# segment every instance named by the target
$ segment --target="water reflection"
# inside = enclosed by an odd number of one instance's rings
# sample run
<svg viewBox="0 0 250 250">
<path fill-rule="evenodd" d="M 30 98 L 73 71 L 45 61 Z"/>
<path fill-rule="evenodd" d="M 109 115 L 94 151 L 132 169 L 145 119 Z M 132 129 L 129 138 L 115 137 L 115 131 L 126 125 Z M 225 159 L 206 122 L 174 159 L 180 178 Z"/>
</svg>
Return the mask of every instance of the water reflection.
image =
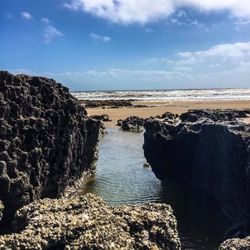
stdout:
<svg viewBox="0 0 250 250">
<path fill-rule="evenodd" d="M 95 179 L 86 184 L 87 191 L 93 192 L 103 197 L 105 201 L 113 205 L 124 204 L 134 204 L 154 201 L 158 201 L 160 198 L 161 188 L 161 184 L 159 180 L 157 180 L 151 170 L 143 167 L 145 160 L 142 147 L 143 141 L 143 133 L 136 133 L 122 132 L 118 130 L 109 130 L 108 135 L 103 138 L 100 143 L 99 159 L 98 159 Z"/>
<path fill-rule="evenodd" d="M 184 249 L 213 249 L 221 242 L 227 223 L 218 206 L 208 195 L 193 189 L 181 182 L 171 180 L 163 186 L 150 169 L 142 167 L 145 162 L 142 146 L 143 144 L 143 133 L 136 133 L 122 132 L 116 129 L 108 130 L 108 135 L 101 139 L 99 157 L 97 164 L 96 175 L 86 183 L 83 191 L 84 193 L 91 192 L 100 195 L 108 203 L 112 205 L 127 204 L 135 204 L 149 202 L 164 202 L 171 205 L 177 218 L 179 231 Z"/>
<path fill-rule="evenodd" d="M 187 249 L 215 249 L 222 241 L 224 233 L 229 226 L 228 222 L 221 210 L 219 206 L 214 200 L 214 199 L 207 194 L 191 187 L 180 181 L 169 180 L 166 184 L 162 186 L 161 201 L 169 204 L 172 206 L 178 222 L 178 227 L 183 246 Z"/>
</svg>

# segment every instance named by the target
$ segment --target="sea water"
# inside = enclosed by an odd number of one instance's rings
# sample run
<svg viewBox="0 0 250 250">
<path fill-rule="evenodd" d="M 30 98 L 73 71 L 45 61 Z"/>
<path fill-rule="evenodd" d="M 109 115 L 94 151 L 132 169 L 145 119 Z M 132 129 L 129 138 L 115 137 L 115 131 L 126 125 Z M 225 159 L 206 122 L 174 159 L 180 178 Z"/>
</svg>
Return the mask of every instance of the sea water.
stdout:
<svg viewBox="0 0 250 250">
<path fill-rule="evenodd" d="M 129 99 L 145 101 L 215 101 L 246 100 L 250 100 L 250 88 L 245 89 L 200 89 L 178 90 L 144 90 L 112 91 L 101 91 L 79 92 L 72 92 L 73 95 L 80 100 L 108 100 L 112 99 L 117 100 L 129 100 Z"/>
<path fill-rule="evenodd" d="M 178 227 L 183 247 L 183 249 L 214 249 L 222 242 L 224 233 L 227 227 L 225 218 L 216 202 L 210 197 L 204 193 L 186 186 L 185 184 L 174 180 L 163 185 L 155 176 L 150 168 L 144 168 L 143 166 L 146 160 L 143 151 L 143 133 L 138 133 L 124 132 L 117 129 L 108 129 L 108 134 L 101 139 L 99 146 L 99 157 L 95 176 L 86 183 L 83 193 L 91 192 L 101 196 L 108 204 L 116 206 L 122 204 L 138 204 L 148 202 L 163 202 L 171 205 L 178 222 Z"/>
</svg>

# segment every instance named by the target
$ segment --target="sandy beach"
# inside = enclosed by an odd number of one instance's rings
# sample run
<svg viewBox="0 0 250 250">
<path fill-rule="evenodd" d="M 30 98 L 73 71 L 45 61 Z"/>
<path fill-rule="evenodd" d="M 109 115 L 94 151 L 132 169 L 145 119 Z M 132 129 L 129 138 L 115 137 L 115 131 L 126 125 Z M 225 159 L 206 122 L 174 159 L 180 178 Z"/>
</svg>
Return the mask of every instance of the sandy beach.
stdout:
<svg viewBox="0 0 250 250">
<path fill-rule="evenodd" d="M 168 111 L 176 114 L 180 114 L 190 109 L 245 109 L 250 108 L 250 101 L 199 101 L 181 102 L 183 101 L 167 102 L 158 101 L 150 102 L 141 101 L 133 102 L 133 105 L 144 105 L 147 107 L 131 107 L 111 108 L 107 108 L 103 109 L 102 107 L 95 108 L 91 108 L 87 109 L 88 115 L 95 115 L 108 114 L 112 121 L 105 123 L 106 127 L 115 127 L 117 120 L 126 118 L 130 116 L 137 116 L 145 118 L 152 116 L 160 115 Z M 250 118 L 245 121 L 250 123 Z"/>
</svg>

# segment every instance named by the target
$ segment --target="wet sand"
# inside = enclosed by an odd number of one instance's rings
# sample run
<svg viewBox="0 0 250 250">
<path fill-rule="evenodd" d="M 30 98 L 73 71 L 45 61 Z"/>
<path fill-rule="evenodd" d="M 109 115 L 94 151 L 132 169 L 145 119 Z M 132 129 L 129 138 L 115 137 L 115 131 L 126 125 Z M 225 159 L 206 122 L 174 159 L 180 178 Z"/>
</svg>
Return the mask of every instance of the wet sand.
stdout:
<svg viewBox="0 0 250 250">
<path fill-rule="evenodd" d="M 106 127 L 112 128 L 116 126 L 117 120 L 126 118 L 130 116 L 138 116 L 144 118 L 150 117 L 151 116 L 162 115 L 163 113 L 168 111 L 176 114 L 180 114 L 190 109 L 233 109 L 231 108 L 238 109 L 245 109 L 250 108 L 250 101 L 204 101 L 196 102 L 198 101 L 183 102 L 179 101 L 173 102 L 166 102 L 158 101 L 151 102 L 137 101 L 132 103 L 135 105 L 145 105 L 148 107 L 134 107 L 126 108 L 128 107 L 114 108 L 107 108 L 103 109 L 102 107 L 96 108 L 91 108 L 87 109 L 89 115 L 95 115 L 108 114 L 112 122 L 105 122 Z M 250 123 L 250 118 L 245 120 Z"/>
</svg>

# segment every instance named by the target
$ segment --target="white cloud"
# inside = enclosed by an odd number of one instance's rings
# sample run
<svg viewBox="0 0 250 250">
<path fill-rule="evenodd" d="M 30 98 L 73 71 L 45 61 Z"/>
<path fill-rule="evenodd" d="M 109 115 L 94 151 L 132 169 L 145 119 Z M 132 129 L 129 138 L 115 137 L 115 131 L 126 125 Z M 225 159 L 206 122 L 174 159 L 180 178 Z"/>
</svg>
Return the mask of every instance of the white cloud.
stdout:
<svg viewBox="0 0 250 250">
<path fill-rule="evenodd" d="M 185 25 L 185 23 L 176 18 L 171 18 L 171 20 L 170 20 L 172 24 L 177 24 L 175 25 L 181 26 Z"/>
<path fill-rule="evenodd" d="M 250 26 L 250 17 L 245 17 L 241 18 L 238 18 L 234 20 L 233 19 L 235 26 L 236 27 L 234 27 L 236 31 L 241 31 L 241 30 L 246 28 L 246 27 Z"/>
<path fill-rule="evenodd" d="M 20 13 L 20 14 L 23 19 L 28 20 L 32 20 L 33 18 L 31 14 L 29 12 L 25 11 L 23 12 Z"/>
<path fill-rule="evenodd" d="M 222 67 L 244 65 L 242 64 L 250 63 L 250 41 L 248 42 L 243 42 L 223 44 L 219 44 L 205 50 L 195 51 L 186 51 L 180 52 L 173 57 L 175 58 L 158 57 L 146 59 L 143 63 L 143 65 L 164 65 L 179 67 L 190 67 L 190 66 L 198 68 L 202 66 L 206 67 L 208 66 L 211 68 L 218 68 L 218 66 Z"/>
<path fill-rule="evenodd" d="M 86 12 L 88 12 L 96 16 L 100 17 L 119 23 L 127 23 L 127 24 L 135 22 L 142 23 L 146 23 L 150 21 L 155 20 L 161 17 L 167 16 L 173 12 L 173 6 L 172 1 L 168 0 L 160 0 L 156 1 L 148 0 L 95 0 L 71 0 L 64 6 L 71 9 L 76 10 L 80 9 Z"/>
<path fill-rule="evenodd" d="M 208 32 L 209 30 L 206 26 L 206 25 L 200 22 L 196 19 L 195 19 L 191 21 L 190 24 L 191 25 L 198 28 L 202 29 Z"/>
<path fill-rule="evenodd" d="M 19 68 L 17 69 L 9 69 L 8 71 L 12 73 L 13 74 L 21 74 L 34 75 L 34 72 L 30 69 Z"/>
<path fill-rule="evenodd" d="M 206 0 L 200 1 L 202 0 L 177 0 L 173 2 L 177 3 L 176 4 L 176 6 L 183 7 L 192 7 L 200 9 L 202 11 L 229 11 L 235 16 L 239 17 L 250 16 L 250 2 L 247 0 Z"/>
<path fill-rule="evenodd" d="M 152 88 L 155 86 L 159 88 L 175 88 L 177 84 L 183 82 L 188 88 L 188 81 L 193 77 L 185 72 L 174 71 L 158 70 L 133 70 L 114 68 L 106 69 L 102 71 L 95 70 L 91 70 L 82 72 L 72 72 L 58 73 L 55 77 L 61 81 L 66 83 L 69 82 L 73 84 L 75 89 L 87 88 L 91 90 L 96 89 L 125 89 L 148 88 Z"/>
<path fill-rule="evenodd" d="M 181 10 L 179 11 L 171 17 L 170 22 L 175 25 L 180 26 L 192 26 L 196 28 L 202 29 L 206 31 L 210 31 L 209 30 L 206 26 L 206 25 L 196 19 L 194 19 L 188 15 L 185 11 Z"/>
<path fill-rule="evenodd" d="M 139 70 L 117 69 L 117 68 L 100 71 L 96 70 L 92 70 L 80 72 L 67 72 L 54 74 L 53 77 L 64 83 L 72 83 L 73 88 L 78 90 L 81 89 L 87 89 L 91 90 L 96 89 L 118 89 L 161 88 L 197 88 L 228 87 L 249 87 L 250 71 L 250 64 L 243 64 L 229 70 L 224 69 L 207 71 L 200 71 L 194 70 L 190 67 L 177 67 L 167 70 L 159 70 L 155 69 L 149 70 L 137 69 Z"/>
<path fill-rule="evenodd" d="M 155 1 L 149 0 L 79 0 L 67 0 L 64 6 L 72 10 L 82 10 L 96 16 L 110 20 L 114 22 L 129 24 L 130 23 L 142 23 L 142 24 L 153 21 L 166 17 L 173 13 L 175 11 L 181 8 L 190 7 L 195 8 L 201 11 L 211 12 L 212 11 L 229 11 L 233 15 L 239 18 L 250 17 L 250 1 L 246 0 L 199 0 L 159 0 Z M 179 15 L 183 14 L 181 11 Z"/>
<path fill-rule="evenodd" d="M 111 41 L 111 37 L 107 36 L 103 36 L 95 33 L 90 33 L 90 37 L 95 40 L 103 41 L 104 42 L 110 42 Z"/>
<path fill-rule="evenodd" d="M 43 33 L 44 38 L 44 42 L 46 43 L 50 43 L 56 39 L 56 38 L 61 37 L 64 35 L 64 34 L 52 25 L 51 21 L 47 18 L 42 18 L 41 21 L 43 23 L 44 27 L 44 35 Z"/>
<path fill-rule="evenodd" d="M 42 19 L 41 17 L 41 22 L 45 24 L 50 24 L 50 20 L 47 18 L 43 17 Z"/>
<path fill-rule="evenodd" d="M 113 89 L 156 88 L 201 88 L 224 87 L 250 87 L 250 41 L 248 42 L 241 42 L 229 44 L 219 44 L 205 50 L 195 51 L 188 51 L 180 52 L 172 58 L 164 58 L 164 57 L 148 59 L 145 64 L 151 68 L 147 68 L 141 65 L 139 69 L 134 70 L 114 68 L 109 68 L 102 70 L 91 70 L 79 72 L 43 73 L 35 73 L 41 75 L 46 75 L 54 78 L 61 82 L 67 83 L 71 83 L 74 89 Z M 19 72 L 24 70 L 20 69 Z"/>
<path fill-rule="evenodd" d="M 241 18 L 237 19 L 236 24 L 243 25 L 249 25 L 250 23 L 250 17 L 248 18 Z"/>
<path fill-rule="evenodd" d="M 246 60 L 250 60 L 250 42 L 238 42 L 240 43 L 224 44 L 220 44 L 212 47 L 207 50 L 191 52 L 181 52 L 178 54 L 181 58 L 185 60 L 189 60 L 192 59 L 193 62 L 199 62 L 210 59 L 216 60 L 220 60 L 225 62 L 228 61 L 235 62 L 233 61 Z"/>
</svg>

